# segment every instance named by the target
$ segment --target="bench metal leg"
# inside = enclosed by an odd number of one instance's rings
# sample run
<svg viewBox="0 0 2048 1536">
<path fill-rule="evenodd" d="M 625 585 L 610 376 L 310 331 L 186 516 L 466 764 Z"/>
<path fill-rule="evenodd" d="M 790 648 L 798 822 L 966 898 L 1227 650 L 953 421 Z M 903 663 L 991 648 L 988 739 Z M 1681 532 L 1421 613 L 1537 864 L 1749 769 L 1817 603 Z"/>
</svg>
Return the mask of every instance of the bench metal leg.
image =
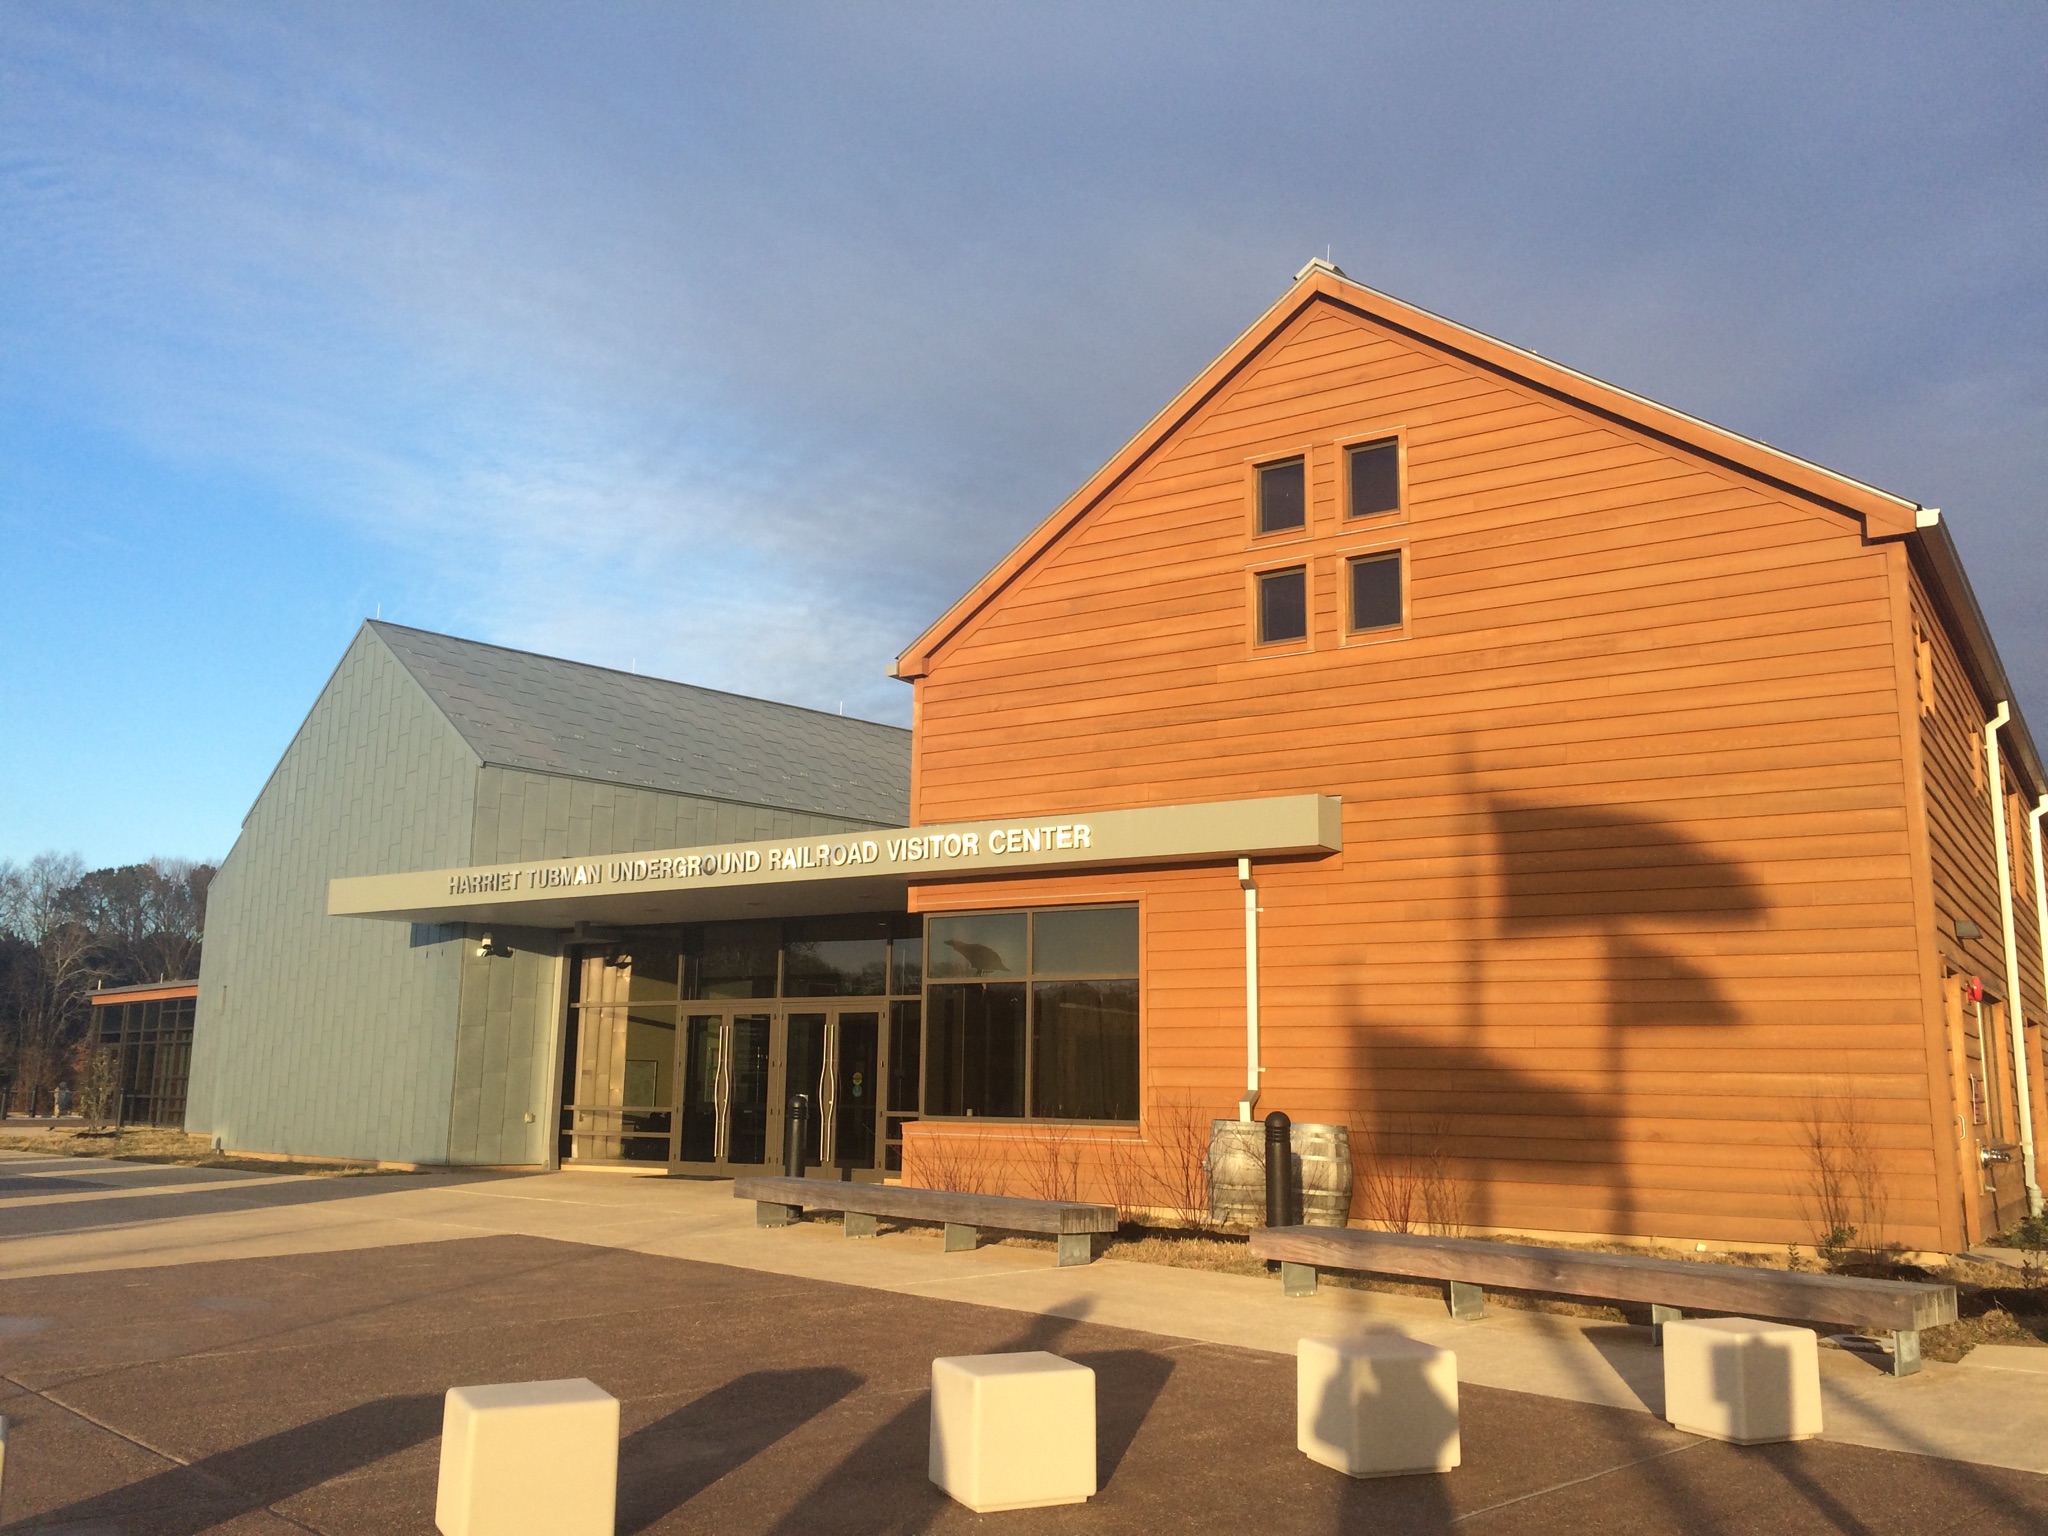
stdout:
<svg viewBox="0 0 2048 1536">
<path fill-rule="evenodd" d="M 1318 1287 L 1318 1271 L 1314 1265 L 1281 1261 L 1281 1275 L 1284 1295 L 1288 1297 L 1302 1297 L 1316 1295 Z"/>
<path fill-rule="evenodd" d="M 783 1227 L 799 1219 L 800 1208 L 796 1206 L 771 1202 L 756 1202 L 755 1223 L 757 1227 Z"/>
<path fill-rule="evenodd" d="M 971 1225 L 948 1222 L 944 1224 L 944 1251 L 950 1253 L 976 1250 L 979 1230 Z"/>
<path fill-rule="evenodd" d="M 843 1214 L 843 1225 L 844 1235 L 849 1238 L 871 1238 L 877 1235 L 877 1218 L 871 1214 L 848 1211 Z"/>
<path fill-rule="evenodd" d="M 1653 1347 L 1663 1347 L 1663 1328 L 1666 1323 L 1683 1320 L 1683 1313 L 1681 1309 L 1657 1304 L 1651 1304 L 1651 1326 Z"/>
<path fill-rule="evenodd" d="M 1920 1335 L 1918 1330 L 1899 1330 L 1894 1333 L 1893 1372 L 1894 1377 L 1902 1377 L 1918 1373 L 1921 1367 Z"/>
<path fill-rule="evenodd" d="M 1448 1284 L 1448 1304 L 1452 1318 L 1460 1320 L 1474 1320 L 1484 1317 L 1484 1294 L 1482 1286 L 1451 1280 Z"/>
<path fill-rule="evenodd" d="M 1057 1267 L 1090 1264 L 1094 1258 L 1092 1233 L 1063 1233 L 1058 1235 L 1058 1248 Z"/>
</svg>

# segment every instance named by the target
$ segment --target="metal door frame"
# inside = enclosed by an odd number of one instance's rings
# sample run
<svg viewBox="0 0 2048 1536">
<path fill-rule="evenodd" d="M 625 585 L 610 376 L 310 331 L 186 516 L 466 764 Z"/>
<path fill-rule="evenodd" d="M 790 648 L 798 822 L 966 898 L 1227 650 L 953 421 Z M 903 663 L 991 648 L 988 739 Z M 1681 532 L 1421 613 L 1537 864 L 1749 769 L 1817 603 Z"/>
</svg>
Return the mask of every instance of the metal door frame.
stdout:
<svg viewBox="0 0 2048 1536">
<path fill-rule="evenodd" d="M 776 1163 L 779 1144 L 775 1139 L 780 1118 L 775 1109 L 772 1086 L 769 1095 L 766 1157 L 762 1163 L 733 1164 L 731 1156 L 736 1020 L 741 1016 L 767 1018 L 769 1033 L 768 1073 L 772 1084 L 778 1043 L 783 1032 L 779 1003 L 771 999 L 724 999 L 678 1003 L 674 1074 L 676 1098 L 667 1168 L 669 1172 L 701 1176 L 728 1176 L 735 1172 L 759 1171 Z M 713 1069 L 713 1154 L 710 1162 L 680 1158 L 688 1078 L 688 1056 L 691 1021 L 716 1018 L 716 1059 Z"/>
<path fill-rule="evenodd" d="M 788 1101 L 795 1092 L 810 1094 L 819 1126 L 819 1163 L 804 1169 L 804 1176 L 834 1180 L 879 1181 L 886 1176 L 886 1125 L 883 1119 L 889 1042 L 889 999 L 832 998 L 786 999 L 779 1004 L 771 1038 L 771 1078 L 778 1086 L 769 1110 L 769 1150 L 775 1170 L 781 1170 Z M 840 1109 L 836 1095 L 841 1049 L 840 1019 L 846 1015 L 872 1015 L 876 1025 L 876 1062 L 873 1092 L 876 1155 L 873 1164 L 841 1169 L 834 1160 Z M 818 1082 L 795 1085 L 788 1078 L 790 1021 L 797 1016 L 821 1016 L 825 1023 Z"/>
</svg>

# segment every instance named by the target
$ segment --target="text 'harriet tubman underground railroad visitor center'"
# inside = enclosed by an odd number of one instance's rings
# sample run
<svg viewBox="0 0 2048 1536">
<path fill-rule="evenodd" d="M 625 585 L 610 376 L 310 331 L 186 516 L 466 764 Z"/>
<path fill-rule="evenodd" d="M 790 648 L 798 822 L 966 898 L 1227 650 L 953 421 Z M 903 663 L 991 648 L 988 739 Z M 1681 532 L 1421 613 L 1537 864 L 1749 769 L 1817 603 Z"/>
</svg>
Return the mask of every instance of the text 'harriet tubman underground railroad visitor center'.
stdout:
<svg viewBox="0 0 2048 1536">
<path fill-rule="evenodd" d="M 910 731 L 374 622 L 359 632 L 253 806 L 212 890 L 184 1124 L 236 1151 L 433 1165 L 604 1167 L 705 1176 L 781 1168 L 798 1093 L 812 1175 L 1198 1210 L 1212 1125 L 1268 1114 L 1349 1128 L 1353 1223 L 1740 1245 L 1812 1243 L 1815 1157 L 1851 1171 L 1868 1242 L 1953 1252 L 2039 1208 L 2035 1137 L 2043 1122 L 2043 768 L 1941 514 L 1409 307 L 1320 262 L 895 662 L 914 699 Z"/>
</svg>

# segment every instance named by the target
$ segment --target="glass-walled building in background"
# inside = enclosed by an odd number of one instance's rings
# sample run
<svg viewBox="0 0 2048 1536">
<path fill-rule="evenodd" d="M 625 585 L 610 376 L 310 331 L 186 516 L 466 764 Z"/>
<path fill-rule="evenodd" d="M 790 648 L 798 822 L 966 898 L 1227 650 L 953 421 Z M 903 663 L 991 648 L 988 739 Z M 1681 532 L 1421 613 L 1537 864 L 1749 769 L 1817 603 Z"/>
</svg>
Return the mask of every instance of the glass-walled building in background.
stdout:
<svg viewBox="0 0 2048 1536">
<path fill-rule="evenodd" d="M 89 1037 L 95 1049 L 109 1055 L 116 1075 L 116 1096 L 110 1116 L 117 1125 L 180 1126 L 184 1123 L 198 986 L 196 982 L 182 981 L 100 989 L 91 995 L 92 1021 Z"/>
</svg>

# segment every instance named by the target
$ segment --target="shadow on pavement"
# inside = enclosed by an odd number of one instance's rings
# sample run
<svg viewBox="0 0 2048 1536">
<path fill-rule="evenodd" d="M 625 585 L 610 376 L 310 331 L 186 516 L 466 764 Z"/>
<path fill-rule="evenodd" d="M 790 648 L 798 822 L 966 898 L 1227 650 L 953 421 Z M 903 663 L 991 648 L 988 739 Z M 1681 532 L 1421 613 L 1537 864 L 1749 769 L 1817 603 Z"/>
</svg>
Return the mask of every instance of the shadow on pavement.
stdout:
<svg viewBox="0 0 2048 1536">
<path fill-rule="evenodd" d="M 1583 1338 L 1607 1363 L 1615 1375 L 1655 1418 L 1664 1419 L 1664 1401 L 1661 1353 L 1649 1344 L 1644 1328 L 1623 1324 L 1597 1324 L 1584 1329 Z M 1645 1360 L 1646 1347 L 1650 1358 Z"/>
<path fill-rule="evenodd" d="M 1168 1356 L 1137 1350 L 1078 1352 L 1067 1357 L 1097 1372 L 1098 1488 L 1106 1488 L 1117 1471 L 1150 1410 L 1173 1373 L 1174 1363 Z"/>
<path fill-rule="evenodd" d="M 619 1536 L 631 1536 L 654 1525 L 686 1501 L 847 1396 L 862 1384 L 862 1378 L 846 1368 L 823 1367 L 751 1372 L 709 1392 L 694 1401 L 628 1435 L 620 1446 L 618 1524 Z"/>
<path fill-rule="evenodd" d="M 112 1188 L 125 1192 L 118 1198 L 9 1208 L 0 1214 L 9 1238 L 48 1237 L 136 1227 L 181 1217 L 215 1215 L 234 1210 L 293 1207 L 402 1191 L 516 1178 L 495 1171 L 474 1173 L 436 1171 L 428 1174 L 299 1175 L 290 1183 L 256 1182 L 272 1176 L 245 1174 L 202 1179 L 129 1177 L 114 1185 L 91 1186 L 75 1179 L 46 1179 L 37 1193 L 55 1194 Z M 172 1173 L 188 1172 L 176 1165 L 162 1165 Z"/>
<path fill-rule="evenodd" d="M 130 1485 L 51 1511 L 12 1531 L 107 1529 L 142 1536 L 194 1536 L 438 1437 L 442 1424 L 443 1396 L 422 1394 L 378 1399 L 208 1457 L 190 1465 L 174 1467 Z"/>
</svg>

